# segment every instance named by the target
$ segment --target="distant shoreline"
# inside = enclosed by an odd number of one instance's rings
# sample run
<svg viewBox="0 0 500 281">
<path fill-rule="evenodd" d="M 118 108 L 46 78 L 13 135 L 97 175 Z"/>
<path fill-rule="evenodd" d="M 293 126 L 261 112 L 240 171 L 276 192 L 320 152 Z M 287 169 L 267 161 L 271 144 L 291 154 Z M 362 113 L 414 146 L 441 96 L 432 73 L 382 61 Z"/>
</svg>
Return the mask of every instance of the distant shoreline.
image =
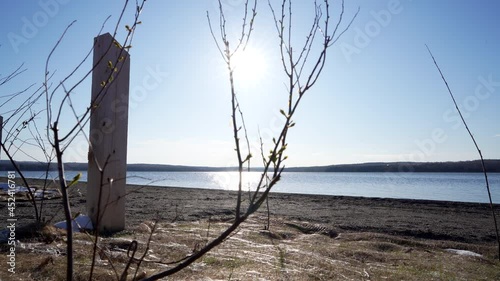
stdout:
<svg viewBox="0 0 500 281">
<path fill-rule="evenodd" d="M 437 173 L 482 173 L 483 171 L 480 160 L 473 160 L 469 161 L 441 162 L 384 162 L 351 164 L 343 164 L 323 166 L 299 167 L 292 167 L 284 169 L 287 172 L 389 172 L 393 173 L 402 172 L 411 172 L 420 173 L 424 172 Z M 237 171 L 237 167 L 220 167 L 198 166 L 166 165 L 162 164 L 127 164 L 127 171 L 133 171 L 138 172 L 142 171 L 153 172 L 214 172 Z M 27 161 L 22 161 L 17 163 L 22 171 L 45 171 L 47 168 L 47 164 Z M 484 161 L 488 173 L 500 173 L 500 159 L 489 159 Z M 87 163 L 77 163 L 72 162 L 64 164 L 67 171 L 80 171 L 87 170 Z M 14 168 L 8 160 L 2 160 L 0 163 L 0 170 L 5 171 L 13 170 Z M 50 172 L 57 170 L 54 162 L 49 168 Z M 251 169 L 251 171 L 262 171 L 263 168 L 256 167 Z"/>
<path fill-rule="evenodd" d="M 285 172 L 280 183 L 271 192 L 276 193 L 314 194 L 323 195 L 361 196 L 370 197 L 419 199 L 430 200 L 443 200 L 457 202 L 474 202 L 485 203 L 489 202 L 485 187 L 484 175 L 480 173 L 378 173 L 374 172 L 352 173 L 346 172 L 338 173 L 304 172 Z M 174 172 L 128 171 L 126 175 L 127 184 L 151 186 L 179 186 L 189 188 L 204 188 L 214 190 L 233 190 L 237 188 L 238 176 L 237 172 L 186 172 L 178 171 Z M 87 171 L 67 171 L 65 176 L 68 181 L 79 175 L 79 182 L 87 182 Z M 254 187 L 258 182 L 262 172 L 251 172 L 244 175 L 244 180 Z M 46 176 L 44 171 L 27 171 L 23 173 L 26 178 L 39 179 L 44 179 Z M 497 185 L 500 181 L 500 173 L 490 173 L 489 178 L 492 187 Z M 500 203 L 500 190 L 491 188 L 492 196 L 495 203 Z M 59 176 L 55 170 L 48 174 L 49 179 L 55 179 Z M 21 181 L 17 184 L 24 185 Z M 20 179 L 20 175 L 15 176 Z"/>
</svg>

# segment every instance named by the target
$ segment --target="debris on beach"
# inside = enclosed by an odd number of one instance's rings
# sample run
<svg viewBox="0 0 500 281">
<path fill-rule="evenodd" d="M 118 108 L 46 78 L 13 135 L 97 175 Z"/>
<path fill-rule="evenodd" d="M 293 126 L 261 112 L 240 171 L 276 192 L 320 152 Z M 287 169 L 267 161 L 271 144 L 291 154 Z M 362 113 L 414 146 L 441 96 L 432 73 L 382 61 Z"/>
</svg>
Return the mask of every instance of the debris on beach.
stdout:
<svg viewBox="0 0 500 281">
<path fill-rule="evenodd" d="M 8 198 L 13 194 L 18 201 L 28 200 L 30 191 L 31 191 L 36 200 L 46 199 L 45 200 L 60 198 L 61 196 L 60 192 L 56 189 L 52 189 L 34 188 L 33 187 L 29 188 L 19 185 L 15 185 L 14 187 L 10 187 L 8 183 L 0 183 L 0 201 L 8 201 Z"/>
<path fill-rule="evenodd" d="M 91 219 L 87 215 L 83 215 L 81 214 L 72 220 L 73 231 L 75 232 L 79 232 L 84 230 L 88 231 L 93 230 L 93 227 Z M 61 221 L 54 224 L 55 227 L 58 228 L 62 229 L 66 229 L 67 225 L 66 221 Z"/>
<path fill-rule="evenodd" d="M 482 257 L 482 255 L 471 251 L 466 250 L 452 249 L 445 249 L 445 251 L 455 254 L 463 256 L 478 257 Z"/>
</svg>

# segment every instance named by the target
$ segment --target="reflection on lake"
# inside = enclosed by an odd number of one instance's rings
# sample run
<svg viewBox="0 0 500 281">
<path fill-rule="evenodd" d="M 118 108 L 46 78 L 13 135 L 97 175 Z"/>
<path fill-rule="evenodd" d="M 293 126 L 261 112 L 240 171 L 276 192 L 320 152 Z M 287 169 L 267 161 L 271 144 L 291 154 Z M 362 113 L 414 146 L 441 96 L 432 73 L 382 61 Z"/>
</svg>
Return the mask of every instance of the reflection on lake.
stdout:
<svg viewBox="0 0 500 281">
<path fill-rule="evenodd" d="M 273 188 L 273 192 L 352 196 L 421 199 L 469 202 L 489 202 L 483 174 L 479 173 L 317 173 L 295 172 L 293 173 L 283 173 L 281 181 Z M 127 184 L 167 186 L 232 190 L 236 190 L 238 185 L 238 172 L 127 172 Z M 495 173 L 488 175 L 494 203 L 500 203 L 500 174 Z M 243 190 L 254 189 L 260 178 L 260 172 L 244 172 Z M 31 178 L 39 178 L 44 177 L 44 172 L 26 172 L 25 176 Z M 66 177 L 71 180 L 78 172 L 68 171 Z M 87 176 L 85 171 L 80 181 L 86 181 Z M 56 173 L 50 175 L 55 177 Z"/>
</svg>

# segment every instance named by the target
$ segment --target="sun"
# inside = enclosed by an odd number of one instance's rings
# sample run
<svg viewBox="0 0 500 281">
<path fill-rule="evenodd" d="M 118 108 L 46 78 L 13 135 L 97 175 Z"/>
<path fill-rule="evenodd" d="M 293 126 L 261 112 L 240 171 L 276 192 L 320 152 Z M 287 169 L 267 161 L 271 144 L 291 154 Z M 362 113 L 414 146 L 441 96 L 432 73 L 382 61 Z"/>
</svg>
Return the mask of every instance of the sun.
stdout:
<svg viewBox="0 0 500 281">
<path fill-rule="evenodd" d="M 237 82 L 241 82 L 247 84 L 255 84 L 261 82 L 267 75 L 267 68 L 268 68 L 265 57 L 265 53 L 259 49 L 249 46 L 244 50 L 240 50 L 233 55 L 231 63 L 232 63 L 235 75 Z"/>
</svg>

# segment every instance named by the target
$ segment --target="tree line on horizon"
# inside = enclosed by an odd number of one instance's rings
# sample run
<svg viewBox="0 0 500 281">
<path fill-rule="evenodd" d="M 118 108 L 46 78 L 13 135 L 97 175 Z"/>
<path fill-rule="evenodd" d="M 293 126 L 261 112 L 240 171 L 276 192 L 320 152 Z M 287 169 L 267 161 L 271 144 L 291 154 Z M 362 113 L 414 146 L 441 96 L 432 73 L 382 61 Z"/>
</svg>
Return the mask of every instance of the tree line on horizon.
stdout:
<svg viewBox="0 0 500 281">
<path fill-rule="evenodd" d="M 284 169 L 287 172 L 434 172 L 475 173 L 482 172 L 482 168 L 480 160 L 472 160 L 469 161 L 431 162 L 381 162 L 350 164 L 342 164 L 322 166 L 302 167 L 292 167 Z M 169 165 L 163 164 L 127 164 L 127 171 L 174 172 L 210 172 L 237 171 L 237 167 L 221 167 L 199 166 Z M 48 164 L 31 161 L 22 161 L 17 163 L 22 171 L 45 171 Z M 488 172 L 495 173 L 500 173 L 500 159 L 485 160 L 485 165 Z M 87 163 L 73 163 L 65 163 L 66 170 L 73 171 L 87 171 Z M 8 171 L 14 169 L 10 161 L 4 160 L 0 160 L 0 171 Z M 57 166 L 54 162 L 49 168 L 49 171 L 57 171 Z M 263 169 L 255 166 L 251 171 L 259 172 Z"/>
</svg>

